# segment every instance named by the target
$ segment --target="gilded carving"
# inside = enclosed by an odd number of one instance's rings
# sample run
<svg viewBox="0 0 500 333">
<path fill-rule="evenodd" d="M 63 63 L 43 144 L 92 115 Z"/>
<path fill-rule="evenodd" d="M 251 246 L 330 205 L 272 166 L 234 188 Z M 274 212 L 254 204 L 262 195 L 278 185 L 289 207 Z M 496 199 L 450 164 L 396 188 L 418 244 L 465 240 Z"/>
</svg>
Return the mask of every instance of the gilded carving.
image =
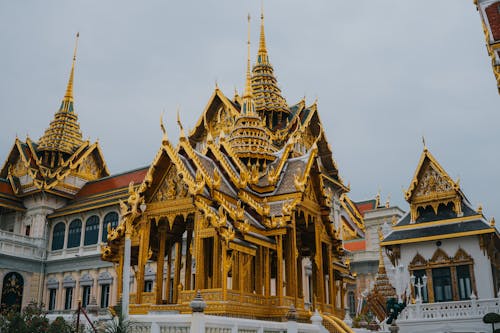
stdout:
<svg viewBox="0 0 500 333">
<path fill-rule="evenodd" d="M 448 192 L 453 190 L 453 188 L 449 181 L 446 179 L 430 165 L 428 165 L 423 175 L 420 179 L 416 191 L 416 196 L 424 196 L 429 195 L 433 193 Z"/>
</svg>

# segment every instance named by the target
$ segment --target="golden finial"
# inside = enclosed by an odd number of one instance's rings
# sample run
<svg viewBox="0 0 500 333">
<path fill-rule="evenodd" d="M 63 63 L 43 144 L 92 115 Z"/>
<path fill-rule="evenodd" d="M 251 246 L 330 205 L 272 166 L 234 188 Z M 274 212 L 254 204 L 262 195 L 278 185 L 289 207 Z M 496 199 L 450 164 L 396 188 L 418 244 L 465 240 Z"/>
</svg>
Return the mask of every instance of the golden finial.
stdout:
<svg viewBox="0 0 500 333">
<path fill-rule="evenodd" d="M 380 205 L 380 196 L 381 198 L 380 192 L 381 192 L 379 187 L 377 194 L 376 195 L 375 209 L 376 207 L 377 209 Z"/>
<path fill-rule="evenodd" d="M 495 218 L 493 217 L 490 222 L 490 226 L 493 227 L 495 226 Z"/>
<path fill-rule="evenodd" d="M 483 208 L 481 204 L 479 204 L 477 210 L 478 214 L 482 214 Z"/>
<path fill-rule="evenodd" d="M 396 216 L 392 216 L 391 224 L 393 225 L 393 226 L 397 224 L 397 220 Z"/>
<path fill-rule="evenodd" d="M 163 134 L 162 143 L 165 144 L 168 142 L 168 138 L 166 129 L 163 122 L 163 118 L 165 111 L 164 109 L 160 116 L 160 127 L 162 131 Z"/>
<path fill-rule="evenodd" d="M 72 62 L 72 65 L 70 73 L 69 81 L 68 83 L 66 92 L 64 98 L 73 101 L 73 87 L 74 69 L 76 60 L 77 48 L 78 47 L 79 31 L 76 35 L 76 37 L 74 51 Z"/>
<path fill-rule="evenodd" d="M 386 208 L 389 208 L 390 206 L 390 201 L 391 197 L 390 193 L 387 197 L 385 205 Z"/>
<path fill-rule="evenodd" d="M 265 38 L 264 19 L 264 13 L 263 2 L 262 0 L 261 9 L 261 17 L 260 38 L 259 42 L 258 59 L 258 63 L 262 64 L 263 63 L 268 63 L 268 58 L 266 44 Z"/>
<path fill-rule="evenodd" d="M 424 151 L 427 151 L 426 140 L 425 142 L 425 138 L 422 134 L 422 141 L 424 149 Z"/>
<path fill-rule="evenodd" d="M 181 138 L 186 136 L 185 135 L 184 131 L 180 118 L 180 107 L 178 107 L 177 110 L 177 122 L 180 128 L 180 136 Z"/>
</svg>

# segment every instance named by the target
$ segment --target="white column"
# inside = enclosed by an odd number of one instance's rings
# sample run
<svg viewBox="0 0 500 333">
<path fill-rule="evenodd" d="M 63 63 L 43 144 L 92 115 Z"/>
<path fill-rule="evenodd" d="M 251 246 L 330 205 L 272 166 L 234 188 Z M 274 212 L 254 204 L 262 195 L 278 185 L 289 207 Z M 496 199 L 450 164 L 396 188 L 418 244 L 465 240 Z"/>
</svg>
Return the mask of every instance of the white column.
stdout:
<svg viewBox="0 0 500 333">
<path fill-rule="evenodd" d="M 123 290 L 122 293 L 122 314 L 125 319 L 128 319 L 130 292 L 130 269 L 131 247 L 131 239 L 126 236 L 125 239 L 124 255 L 123 270 L 122 274 L 123 278 L 122 285 Z"/>
</svg>

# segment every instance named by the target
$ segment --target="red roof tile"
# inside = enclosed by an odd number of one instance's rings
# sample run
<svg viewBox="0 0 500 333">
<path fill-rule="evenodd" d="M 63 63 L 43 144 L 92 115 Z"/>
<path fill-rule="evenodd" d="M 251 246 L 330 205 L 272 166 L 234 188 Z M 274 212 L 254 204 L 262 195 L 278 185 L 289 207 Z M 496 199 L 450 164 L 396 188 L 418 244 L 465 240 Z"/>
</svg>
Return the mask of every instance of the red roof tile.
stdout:
<svg viewBox="0 0 500 333">
<path fill-rule="evenodd" d="M 363 240 L 359 240 L 347 242 L 344 242 L 344 248 L 349 251 L 355 252 L 356 251 L 362 251 L 366 250 L 366 242 L 363 238 Z"/>
<path fill-rule="evenodd" d="M 11 186 L 9 182 L 0 181 L 0 193 L 6 194 L 9 195 L 15 196 L 15 195 Z"/>
<path fill-rule="evenodd" d="M 364 216 L 365 212 L 371 210 L 375 209 L 375 200 L 369 200 L 371 201 L 367 201 L 355 203 L 356 206 L 360 213 Z"/>
<path fill-rule="evenodd" d="M 109 191 L 115 189 L 127 187 L 131 181 L 135 184 L 139 184 L 143 181 L 146 174 L 148 170 L 148 166 L 144 168 L 135 170 L 125 173 L 113 176 L 106 177 L 92 182 L 87 183 L 78 193 L 76 196 L 77 199 Z"/>
</svg>

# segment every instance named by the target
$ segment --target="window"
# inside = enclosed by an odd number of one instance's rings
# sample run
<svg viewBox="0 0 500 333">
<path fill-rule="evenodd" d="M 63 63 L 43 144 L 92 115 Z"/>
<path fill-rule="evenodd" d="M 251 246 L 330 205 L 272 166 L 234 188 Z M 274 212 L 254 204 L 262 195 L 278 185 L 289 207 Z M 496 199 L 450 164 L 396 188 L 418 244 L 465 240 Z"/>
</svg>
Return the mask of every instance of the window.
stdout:
<svg viewBox="0 0 500 333">
<path fill-rule="evenodd" d="M 349 291 L 351 292 L 348 292 L 348 299 L 349 313 L 351 317 L 355 317 L 356 313 L 355 298 L 354 292 L 353 291 Z"/>
<path fill-rule="evenodd" d="M 67 248 L 79 247 L 80 246 L 81 234 L 82 224 L 81 220 L 77 219 L 71 222 L 69 227 L 68 238 Z"/>
<path fill-rule="evenodd" d="M 102 285 L 101 286 L 101 294 L 100 307 L 102 308 L 106 308 L 109 306 L 110 286 L 109 284 L 104 284 Z"/>
<path fill-rule="evenodd" d="M 470 296 L 472 292 L 470 273 L 469 265 L 461 265 L 463 266 L 458 266 L 456 267 L 458 286 L 459 299 L 461 300 L 465 300 L 470 299 Z"/>
<path fill-rule="evenodd" d="M 99 219 L 95 214 L 87 219 L 85 226 L 85 230 L 84 245 L 89 245 L 96 244 L 98 241 L 99 225 Z"/>
<path fill-rule="evenodd" d="M 57 289 L 49 289 L 49 299 L 48 310 L 50 311 L 55 309 L 56 297 L 56 295 Z"/>
<path fill-rule="evenodd" d="M 28 226 L 30 225 L 26 226 L 25 232 L 25 236 L 30 236 L 30 226 Z"/>
<path fill-rule="evenodd" d="M 53 230 L 52 241 L 52 245 L 51 249 L 54 250 L 58 250 L 62 249 L 64 245 L 65 231 L 65 225 L 63 222 L 59 222 L 54 228 Z"/>
<path fill-rule="evenodd" d="M 85 286 L 83 287 L 82 300 L 82 307 L 85 308 L 86 308 L 90 301 L 90 298 L 91 286 Z"/>
<path fill-rule="evenodd" d="M 432 270 L 435 301 L 436 302 L 441 302 L 452 301 L 453 299 L 452 289 L 450 267 L 444 267 L 442 268 L 436 268 Z"/>
<path fill-rule="evenodd" d="M 147 280 L 149 281 L 145 281 L 144 286 L 144 292 L 151 292 L 153 288 L 153 281 Z"/>
<path fill-rule="evenodd" d="M 101 242 L 107 242 L 107 231 L 108 225 L 111 225 L 111 229 L 113 229 L 117 227 L 118 223 L 118 214 L 115 212 L 111 212 L 106 215 L 105 214 L 103 225 L 102 238 Z"/>
<path fill-rule="evenodd" d="M 70 310 L 72 307 L 72 303 L 73 289 L 72 287 L 69 287 L 65 288 L 65 298 L 64 309 L 66 310 Z"/>
<path fill-rule="evenodd" d="M 418 294 L 419 297 L 420 295 L 421 300 L 424 304 L 429 302 L 428 297 L 427 282 L 425 285 L 423 281 L 423 276 L 426 275 L 426 271 L 423 269 L 420 270 L 415 270 L 411 273 L 415 276 L 414 294 L 416 299 Z M 421 288 L 419 289 L 418 285 L 424 285 L 419 287 Z"/>
</svg>

